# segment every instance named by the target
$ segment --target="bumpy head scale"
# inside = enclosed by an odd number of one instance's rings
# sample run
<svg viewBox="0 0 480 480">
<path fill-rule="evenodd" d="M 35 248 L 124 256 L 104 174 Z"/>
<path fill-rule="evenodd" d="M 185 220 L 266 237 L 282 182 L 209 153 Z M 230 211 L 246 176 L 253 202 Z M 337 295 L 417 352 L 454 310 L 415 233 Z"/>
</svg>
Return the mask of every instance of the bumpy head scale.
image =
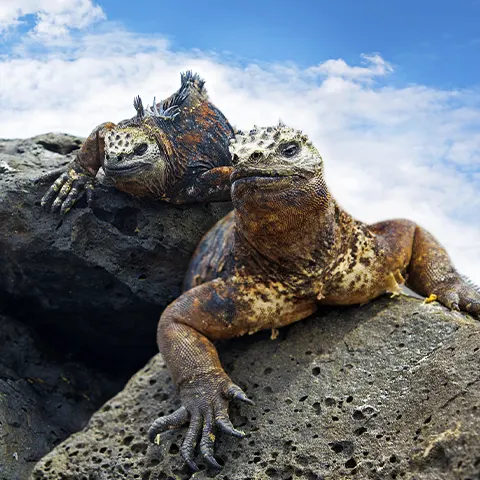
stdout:
<svg viewBox="0 0 480 480">
<path fill-rule="evenodd" d="M 316 168 L 323 163 L 319 153 L 307 136 L 302 131 L 287 126 L 281 122 L 276 126 L 262 127 L 253 126 L 255 127 L 247 133 L 238 131 L 235 137 L 230 140 L 229 148 L 235 166 L 240 166 L 256 156 L 262 157 L 266 160 L 278 156 L 282 145 L 293 143 L 297 143 L 304 153 L 295 158 L 303 168 Z M 294 159 L 292 156 L 292 164 Z"/>
</svg>

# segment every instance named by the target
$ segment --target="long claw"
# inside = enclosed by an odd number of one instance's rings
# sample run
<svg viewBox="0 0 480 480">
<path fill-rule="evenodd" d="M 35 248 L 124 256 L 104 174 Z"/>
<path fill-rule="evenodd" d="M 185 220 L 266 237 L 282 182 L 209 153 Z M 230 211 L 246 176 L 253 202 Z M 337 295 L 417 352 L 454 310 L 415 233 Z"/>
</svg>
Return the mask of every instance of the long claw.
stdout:
<svg viewBox="0 0 480 480">
<path fill-rule="evenodd" d="M 229 401 L 235 399 L 254 404 L 241 389 L 222 375 L 218 377 L 208 378 L 203 377 L 199 380 L 187 382 L 181 386 L 180 392 L 184 405 L 172 414 L 156 419 L 151 426 L 148 433 L 149 440 L 154 443 L 159 440 L 159 433 L 167 429 L 176 428 L 189 421 L 189 425 L 180 449 L 180 454 L 190 469 L 194 471 L 200 470 L 195 462 L 195 454 L 198 446 L 199 452 L 209 467 L 220 470 L 221 466 L 215 457 L 214 449 L 215 445 L 217 428 L 223 432 L 242 439 L 246 433 L 234 428 L 228 414 Z"/>
<path fill-rule="evenodd" d="M 92 193 L 93 187 L 93 178 L 91 174 L 78 165 L 74 164 L 70 164 L 66 172 L 62 169 L 63 173 L 51 186 L 41 200 L 41 205 L 52 213 L 59 210 L 62 217 L 69 211 L 78 199 L 82 197 L 86 188 L 87 192 L 87 200 L 91 205 L 93 197 Z M 42 181 L 47 178 L 51 177 L 60 171 L 58 170 L 41 177 L 38 181 Z"/>
<path fill-rule="evenodd" d="M 93 182 L 90 181 L 86 184 L 85 188 L 86 192 L 87 204 L 90 208 L 92 206 L 94 198 L 94 187 Z"/>
<path fill-rule="evenodd" d="M 149 428 L 148 435 L 150 442 L 155 443 L 155 439 L 158 434 L 168 429 L 175 429 L 180 427 L 188 421 L 189 414 L 186 409 L 182 406 L 173 413 L 156 419 Z"/>
<path fill-rule="evenodd" d="M 219 429 L 228 434 L 239 438 L 243 438 L 245 437 L 245 433 L 239 430 L 235 429 L 228 417 L 218 416 L 217 416 L 215 420 L 216 425 Z"/>
<path fill-rule="evenodd" d="M 185 461 L 190 469 L 191 470 L 194 472 L 198 472 L 200 470 L 199 468 L 193 460 L 189 460 L 184 458 Z"/>
<path fill-rule="evenodd" d="M 202 435 L 200 443 L 200 451 L 206 462 L 212 467 L 217 469 L 222 467 L 218 463 L 214 457 L 214 451 L 215 433 L 214 435 L 212 420 L 210 415 L 208 415 L 205 420 L 203 428 Z"/>
<path fill-rule="evenodd" d="M 61 206 L 60 211 L 61 216 L 64 216 L 72 207 L 83 195 L 84 191 L 82 188 L 86 181 L 84 178 L 79 180 L 75 180 L 72 185 L 71 189 Z"/>
<path fill-rule="evenodd" d="M 226 394 L 226 396 L 230 399 L 234 400 L 238 400 L 251 405 L 254 405 L 254 402 L 250 399 L 246 395 L 241 388 L 236 385 L 232 385 L 227 389 Z"/>
<path fill-rule="evenodd" d="M 200 470 L 194 461 L 194 456 L 195 448 L 197 444 L 202 429 L 201 420 L 201 416 L 195 416 L 191 418 L 189 427 L 181 447 L 180 452 L 183 458 L 192 470 L 196 471 Z"/>
<path fill-rule="evenodd" d="M 71 190 L 73 183 L 73 181 L 69 176 L 68 179 L 64 184 L 60 190 L 57 197 L 53 203 L 51 208 L 51 212 L 54 212 L 60 209 Z"/>
<path fill-rule="evenodd" d="M 67 173 L 63 173 L 50 187 L 42 198 L 41 201 L 41 206 L 44 207 L 49 205 L 57 195 L 62 186 L 69 178 Z"/>
<path fill-rule="evenodd" d="M 218 469 L 222 468 L 221 466 L 216 460 L 213 456 L 214 455 L 209 455 L 202 453 L 205 460 L 208 464 L 210 466 L 213 468 Z"/>
</svg>

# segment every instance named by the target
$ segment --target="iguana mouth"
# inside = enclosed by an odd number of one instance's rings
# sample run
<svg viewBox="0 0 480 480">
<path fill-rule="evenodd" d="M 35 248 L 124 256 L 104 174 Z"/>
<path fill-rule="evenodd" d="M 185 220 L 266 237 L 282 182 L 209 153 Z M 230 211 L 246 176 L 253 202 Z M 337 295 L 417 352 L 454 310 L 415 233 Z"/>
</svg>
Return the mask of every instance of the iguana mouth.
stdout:
<svg viewBox="0 0 480 480">
<path fill-rule="evenodd" d="M 147 167 L 151 167 L 151 165 L 147 163 L 141 163 L 129 164 L 125 165 L 105 166 L 103 167 L 106 174 L 110 176 L 127 176 L 131 174 Z"/>
<path fill-rule="evenodd" d="M 274 182 L 280 180 L 285 180 L 294 177 L 298 177 L 298 175 L 287 173 L 281 173 L 272 171 L 258 170 L 235 170 L 231 176 L 231 182 L 232 184 L 237 181 L 247 181 L 263 183 L 267 183 Z"/>
</svg>

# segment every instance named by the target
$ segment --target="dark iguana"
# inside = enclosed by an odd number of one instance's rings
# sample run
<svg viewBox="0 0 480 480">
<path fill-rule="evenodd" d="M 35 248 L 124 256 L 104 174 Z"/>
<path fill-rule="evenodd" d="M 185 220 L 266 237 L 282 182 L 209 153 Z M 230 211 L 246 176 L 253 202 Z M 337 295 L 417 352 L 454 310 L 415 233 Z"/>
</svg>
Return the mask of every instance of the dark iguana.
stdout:
<svg viewBox="0 0 480 480">
<path fill-rule="evenodd" d="M 221 366 L 213 341 L 230 338 L 264 329 L 275 329 L 307 317 L 323 305 L 345 305 L 365 303 L 386 292 L 396 293 L 404 282 L 417 293 L 439 301 L 452 309 L 480 315 L 480 292 L 458 274 L 442 246 L 423 228 L 408 220 L 391 220 L 368 225 L 354 219 L 336 203 L 325 184 L 322 158 L 307 137 L 299 131 L 281 125 L 277 127 L 257 128 L 232 140 L 231 151 L 233 155 L 232 198 L 235 209 L 215 225 L 200 243 L 190 265 L 185 284 L 186 291 L 162 313 L 158 328 L 158 344 L 174 381 L 180 390 L 183 406 L 173 413 L 156 419 L 148 432 L 151 442 L 164 430 L 190 423 L 180 452 L 192 470 L 197 469 L 194 459 L 197 441 L 203 458 L 212 466 L 218 467 L 214 454 L 215 429 L 240 437 L 244 434 L 235 429 L 229 420 L 228 405 L 234 399 L 249 401 L 244 392 L 232 382 Z"/>
<path fill-rule="evenodd" d="M 196 74 L 188 72 L 181 74 L 181 87 L 176 93 L 158 104 L 154 101 L 151 107 L 145 109 L 140 98 L 136 96 L 134 103 L 137 113 L 133 118 L 116 123 L 106 122 L 95 128 L 83 144 L 73 162 L 64 168 L 42 177 L 42 182 L 51 179 L 63 172 L 42 198 L 42 205 L 54 211 L 59 209 L 62 215 L 68 212 L 78 198 L 86 191 L 88 203 L 92 202 L 94 178 L 102 166 L 106 175 L 118 189 L 139 197 L 147 197 L 178 203 L 221 201 L 230 199 L 231 158 L 228 149 L 228 142 L 235 132 L 223 114 L 210 102 L 202 79 Z"/>
</svg>

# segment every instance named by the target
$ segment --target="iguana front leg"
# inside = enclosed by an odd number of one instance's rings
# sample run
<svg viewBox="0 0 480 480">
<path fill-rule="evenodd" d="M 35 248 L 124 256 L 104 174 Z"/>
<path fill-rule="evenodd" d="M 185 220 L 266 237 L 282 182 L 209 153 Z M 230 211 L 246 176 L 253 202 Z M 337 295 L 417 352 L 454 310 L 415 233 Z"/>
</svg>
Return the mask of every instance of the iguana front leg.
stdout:
<svg viewBox="0 0 480 480">
<path fill-rule="evenodd" d="M 460 310 L 476 315 L 480 315 L 480 291 L 472 285 L 456 271 L 446 251 L 434 237 L 423 228 L 408 220 L 389 220 L 368 226 L 370 230 L 376 234 L 380 240 L 381 249 L 385 249 L 384 261 L 390 264 L 381 266 L 381 270 L 399 270 L 406 274 L 406 285 L 419 294 L 437 300 L 451 309 Z"/>
<path fill-rule="evenodd" d="M 87 200 L 90 205 L 93 199 L 94 179 L 99 169 L 103 165 L 104 151 L 104 139 L 107 132 L 116 125 L 111 122 L 106 122 L 96 127 L 88 137 L 83 144 L 75 159 L 66 167 L 66 169 L 52 185 L 43 197 L 40 204 L 53 212 L 59 209 L 62 216 L 68 212 L 77 200 L 81 198 L 86 191 L 87 195 Z M 52 177 L 52 172 L 40 178 L 40 182 Z M 56 174 L 61 173 L 56 170 Z"/>
<path fill-rule="evenodd" d="M 198 469 L 194 461 L 195 450 L 198 440 L 202 456 L 212 467 L 218 467 L 214 454 L 215 428 L 239 437 L 245 435 L 233 427 L 228 414 L 228 403 L 234 399 L 249 402 L 247 396 L 228 376 L 223 369 L 212 341 L 229 338 L 257 331 L 261 329 L 279 327 L 304 318 L 314 312 L 316 308 L 314 301 L 300 300 L 286 295 L 279 284 L 266 285 L 250 279 L 240 279 L 234 277 L 226 280 L 217 279 L 187 291 L 165 310 L 160 320 L 158 330 L 158 344 L 174 381 L 178 388 L 184 405 L 175 412 L 165 417 L 161 417 L 154 421 L 149 431 L 149 438 L 153 442 L 159 433 L 167 429 L 178 428 L 190 419 L 190 424 L 181 448 L 181 454 L 192 470 Z"/>
<path fill-rule="evenodd" d="M 184 183 L 183 182 L 172 191 L 167 193 L 165 199 L 174 204 L 212 202 L 226 201 L 231 200 L 231 183 L 230 178 L 233 168 L 230 166 L 219 166 L 199 174 L 190 174 Z"/>
<path fill-rule="evenodd" d="M 412 254 L 408 268 L 407 285 L 418 293 L 437 300 L 452 309 L 464 311 L 480 317 L 480 291 L 459 274 L 453 266 L 446 251 L 432 235 L 421 227 L 417 226 L 414 233 Z"/>
</svg>

